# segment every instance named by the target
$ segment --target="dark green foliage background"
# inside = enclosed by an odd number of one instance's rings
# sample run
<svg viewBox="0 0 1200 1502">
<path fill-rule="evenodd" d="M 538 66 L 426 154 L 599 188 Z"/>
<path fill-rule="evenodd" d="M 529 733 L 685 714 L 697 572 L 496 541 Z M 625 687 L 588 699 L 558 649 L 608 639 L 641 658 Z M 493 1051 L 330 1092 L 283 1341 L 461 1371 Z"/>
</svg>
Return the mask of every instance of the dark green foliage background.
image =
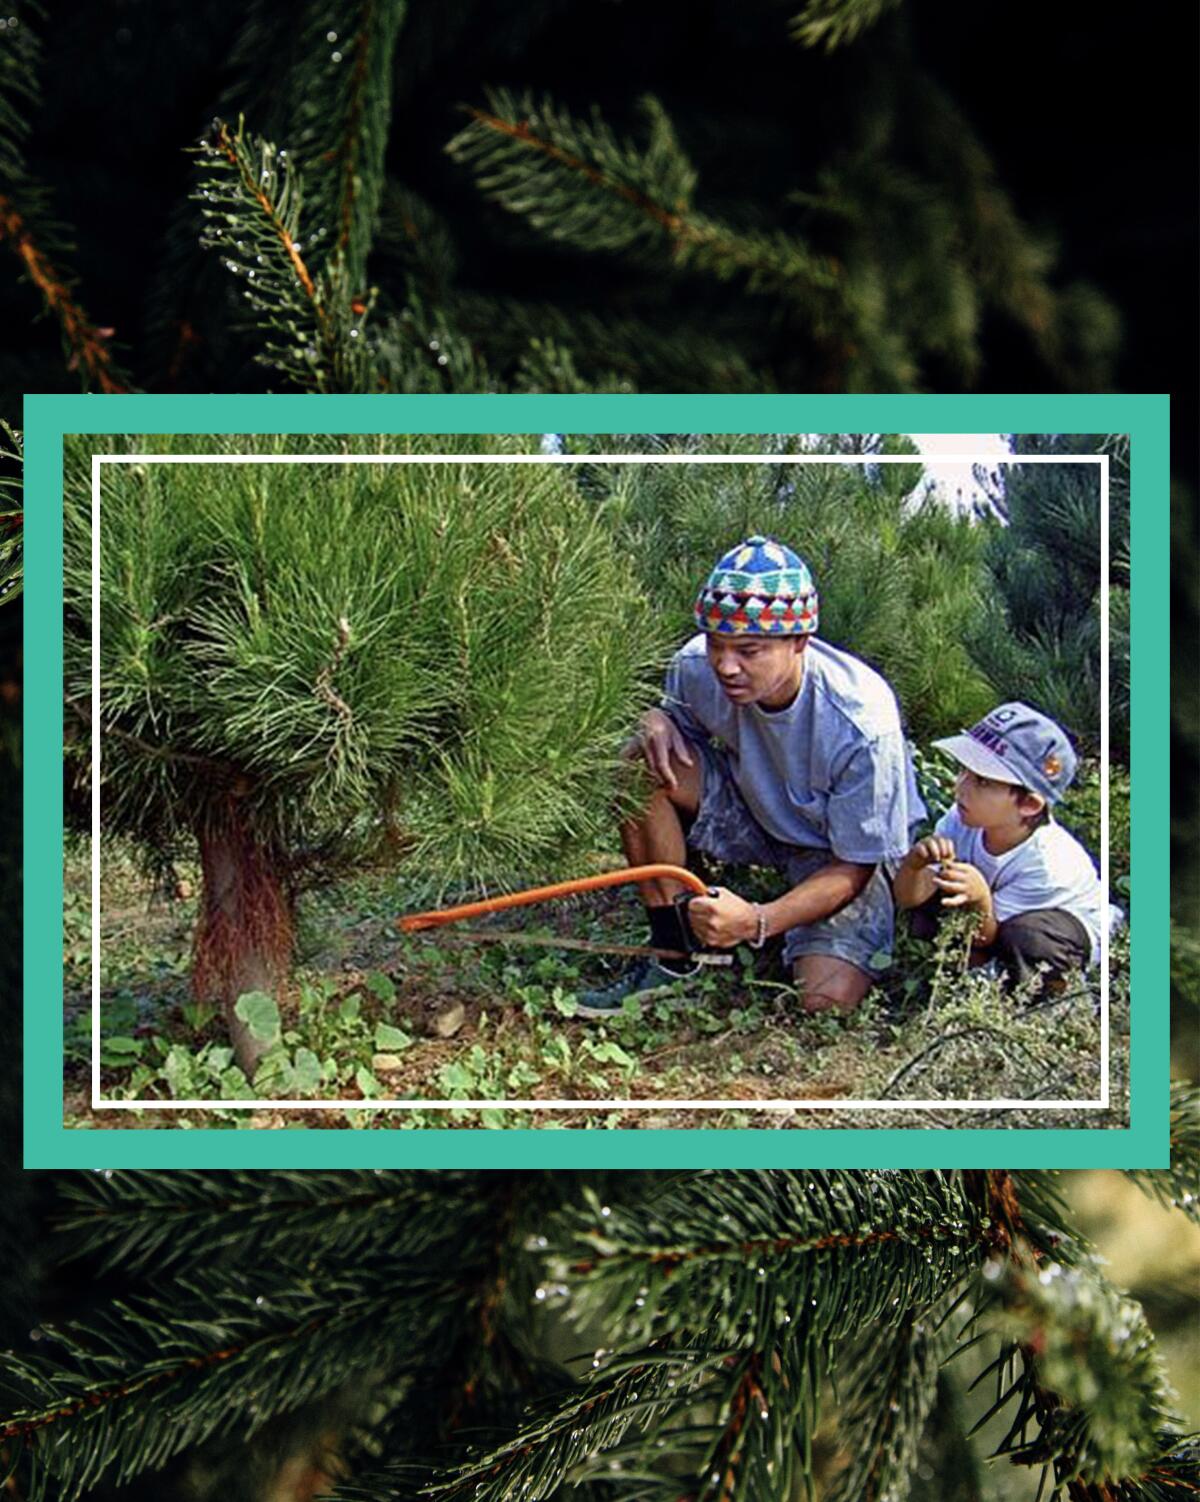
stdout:
<svg viewBox="0 0 1200 1502">
<path fill-rule="evenodd" d="M 603 0 L 581 5 L 539 0 L 515 13 L 497 0 L 467 0 L 455 6 L 410 4 L 395 59 L 387 170 L 415 199 L 385 204 L 385 226 L 413 217 L 439 242 L 424 262 L 478 302 L 476 332 L 497 351 L 526 344 L 519 328 L 552 339 L 563 315 L 641 390 L 756 389 L 765 377 L 782 389 L 836 389 L 840 379 L 760 300 L 693 278 L 650 277 L 618 259 L 563 253 L 487 205 L 442 149 L 490 85 L 552 95 L 580 114 L 596 104 L 619 135 L 638 128 L 637 102 L 647 91 L 660 96 L 699 172 L 704 206 L 750 229 L 804 218 L 788 192 L 819 187 L 823 169 L 841 171 L 844 190 L 862 195 L 846 222 L 861 221 L 887 258 L 912 267 L 906 299 L 918 315 L 955 295 L 949 270 L 940 282 L 922 259 L 949 240 L 921 188 L 922 173 L 954 199 L 950 160 L 931 166 L 963 133 L 945 118 L 943 96 L 968 119 L 1026 224 L 1058 243 L 1057 286 L 1086 282 L 1106 297 L 1121 324 L 1120 358 L 1103 381 L 1132 390 L 1184 386 L 1193 378 L 1182 340 L 1159 341 L 1157 329 L 1189 326 L 1193 228 L 1176 184 L 1191 179 L 1188 133 L 1157 133 L 1150 151 L 1136 82 L 1146 77 L 1167 98 L 1196 20 L 1186 8 L 1173 21 L 1171 47 L 1151 27 L 1129 26 L 1126 8 L 1067 0 L 1047 26 L 1041 6 L 902 5 L 834 54 L 787 41 L 790 6 L 769 0 L 736 9 L 716 0 L 670 0 L 651 9 Z M 183 150 L 217 111 L 300 151 L 313 129 L 313 106 L 337 81 L 314 70 L 312 89 L 287 91 L 278 82 L 305 57 L 319 14 L 259 2 L 239 28 L 223 3 L 103 3 L 56 6 L 52 25 L 44 25 L 43 101 L 29 148 L 31 170 L 51 185 L 54 214 L 73 227 L 83 300 L 97 323 L 112 327 L 136 382 L 148 389 L 245 390 L 263 386 L 250 344 L 236 332 L 236 288 L 196 243 L 196 212 L 183 206 L 194 176 Z M 922 383 L 934 389 L 1057 389 L 1063 382 L 997 302 L 979 330 L 982 364 L 975 373 L 932 353 Z M 32 328 L 36 294 L 0 280 L 0 322 L 11 332 L 0 367 L 0 409 L 13 416 L 20 390 L 72 389 L 51 327 Z M 401 238 L 387 237 L 371 274 L 394 286 L 409 264 Z M 735 359 L 684 341 L 672 355 L 673 330 L 689 327 L 743 349 Z M 180 318 L 187 318 L 200 342 L 180 345 Z M 1118 58 L 1121 88 L 1103 86 Z"/>
<path fill-rule="evenodd" d="M 969 299 L 960 260 L 923 255 L 945 228 L 945 205 L 923 193 L 922 171 L 947 137 L 946 93 L 975 129 L 1023 218 L 1060 239 L 1056 288 L 1084 280 L 1103 294 L 1067 303 L 1077 383 L 1175 392 L 1179 451 L 1175 541 L 1177 638 L 1189 644 L 1173 698 L 1175 912 L 1181 924 L 1173 965 L 1181 1066 L 1196 1077 L 1198 729 L 1194 663 L 1197 598 L 1193 340 L 1195 321 L 1194 131 L 1159 128 L 1165 102 L 1191 97 L 1196 10 L 1183 6 L 1158 25 L 1116 4 L 953 5 L 912 1 L 840 54 L 802 53 L 782 40 L 793 6 L 674 0 L 663 6 L 465 3 L 415 5 L 396 64 L 387 167 L 409 192 L 385 205 L 385 236 L 370 270 L 384 285 L 423 275 L 427 299 L 452 277 L 464 326 L 515 384 L 551 390 L 617 379 L 647 390 L 838 389 L 846 362 L 800 340 L 768 297 L 549 246 L 487 203 L 442 150 L 463 122 L 458 102 L 481 103 L 488 84 L 553 94 L 581 115 L 595 102 L 622 135 L 638 127 L 637 99 L 648 91 L 660 96 L 700 173 L 705 211 L 765 232 L 785 213 L 797 224 L 813 206 L 785 200 L 832 162 L 849 216 L 827 232 L 857 270 L 869 272 L 880 241 L 911 274 L 890 287 L 950 329 Z M 281 93 L 277 80 L 312 38 L 316 12 L 256 4 L 240 49 L 228 6 L 215 0 L 107 0 L 54 7 L 30 166 L 52 189 L 49 211 L 72 226 L 84 302 L 143 388 L 259 390 L 273 380 L 254 360 L 261 342 L 238 326 L 236 289 L 196 243 L 192 169 L 181 150 L 217 109 L 304 145 L 308 95 Z M 173 1350 L 223 1338 L 216 1314 L 252 1331 L 268 1320 L 255 1298 L 376 1297 L 385 1313 L 396 1282 L 421 1291 L 388 1244 L 376 1259 L 393 1285 L 375 1276 L 339 1231 L 313 1237 L 325 1264 L 317 1280 L 305 1250 L 315 1227 L 302 1210 L 284 1224 L 284 1246 L 245 1256 L 247 1226 L 207 1224 L 193 1244 L 158 1249 L 200 1265 L 186 1294 L 162 1265 L 157 1300 Z M 49 1263 L 46 1213 L 68 1181 L 23 1173 L 17 1163 L 19 940 L 12 932 L 1 950 L 0 1104 L 7 1149 L 0 1167 L 0 1262 L 7 1275 L 0 1338 L 34 1352 L 34 1320 L 89 1315 L 139 1283 L 134 1266 L 108 1265 L 94 1248 L 77 1264 Z M 461 1316 L 480 1307 L 479 1248 L 515 1231 L 503 1218 L 503 1182 L 467 1184 L 452 1265 L 475 1280 L 443 1289 L 431 1315 L 447 1317 L 420 1383 L 400 1389 L 401 1431 L 379 1435 L 392 1454 L 450 1424 L 432 1396 L 461 1381 L 476 1352 Z M 926 347 L 919 382 L 933 389 L 1041 390 L 1076 384 L 1005 308 L 1005 288 L 992 286 L 973 363 L 953 341 Z M 77 389 L 39 298 L 10 272 L 0 278 L 0 414 L 18 422 L 21 391 Z M 17 698 L 3 697 L 3 908 L 13 930 L 19 909 Z M 291 1439 L 269 1426 L 253 1458 L 224 1444 L 202 1456 L 188 1482 L 248 1495 Z M 501 1427 L 512 1419 L 511 1394 L 552 1385 L 519 1352 L 500 1347 L 488 1396 Z M 917 1486 L 921 1502 L 979 1496 L 979 1478 L 947 1463 L 958 1442 L 924 1455 L 937 1480 Z M 134 1239 L 180 1224 L 156 1213 L 167 1183 L 142 1185 Z M 3 683 L 16 683 L 20 607 L 0 610 Z M 333 1424 L 364 1411 L 366 1394 L 351 1383 L 320 1419 Z M 873 158 L 897 98 L 908 106 L 886 169 Z M 957 1438 L 954 1395 L 938 1384 L 935 1439 Z M 128 1370 L 152 1326 L 125 1326 L 117 1370 Z M 390 1351 L 410 1360 L 430 1328 L 416 1319 Z M 299 1395 L 314 1368 L 282 1362 L 272 1374 Z M 460 355 L 452 371 L 429 379 L 471 385 L 471 359 Z M 405 217 L 421 228 L 426 255 L 405 253 Z M 1116 362 L 1104 365 L 1114 312 L 1123 329 Z M 347 1282 L 327 1276 L 338 1261 L 363 1263 Z M 554 339 L 566 327 L 580 351 L 568 358 Z M 319 1416 L 298 1407 L 295 1429 L 311 1431 Z M 426 1255 L 442 1244 L 436 1209 Z M 535 1216 L 537 1195 L 527 1186 L 522 1203 Z M 136 1425 L 112 1440 L 136 1445 Z M 142 1495 L 164 1494 L 156 1475 Z M 186 318 L 200 342 L 180 338 Z"/>
</svg>

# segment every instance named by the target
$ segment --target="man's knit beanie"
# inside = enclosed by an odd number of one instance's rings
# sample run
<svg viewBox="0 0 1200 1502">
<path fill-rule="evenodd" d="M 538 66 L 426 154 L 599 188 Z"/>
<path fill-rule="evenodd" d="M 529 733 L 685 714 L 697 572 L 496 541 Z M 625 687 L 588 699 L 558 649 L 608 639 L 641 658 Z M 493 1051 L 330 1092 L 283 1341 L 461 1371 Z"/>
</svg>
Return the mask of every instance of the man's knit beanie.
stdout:
<svg viewBox="0 0 1200 1502">
<path fill-rule="evenodd" d="M 698 595 L 694 611 L 699 628 L 706 633 L 737 634 L 800 635 L 815 633 L 818 625 L 818 595 L 807 564 L 786 545 L 756 533 L 721 557 Z"/>
</svg>

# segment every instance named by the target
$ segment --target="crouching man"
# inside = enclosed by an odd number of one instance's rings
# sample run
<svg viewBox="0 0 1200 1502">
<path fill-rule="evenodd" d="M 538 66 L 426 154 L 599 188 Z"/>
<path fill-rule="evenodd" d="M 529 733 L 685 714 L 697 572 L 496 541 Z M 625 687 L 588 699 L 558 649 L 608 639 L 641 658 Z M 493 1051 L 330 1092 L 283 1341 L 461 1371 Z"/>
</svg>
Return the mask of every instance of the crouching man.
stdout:
<svg viewBox="0 0 1200 1502">
<path fill-rule="evenodd" d="M 694 605 L 699 632 L 676 654 L 668 670 L 662 707 L 645 715 L 630 754 L 641 757 L 658 785 L 640 813 L 621 828 L 622 844 L 630 865 L 660 862 L 684 865 L 689 847 L 724 862 L 776 868 L 785 878 L 779 897 L 759 905 L 723 887 L 689 902 L 686 918 L 696 939 L 711 948 L 756 947 L 779 935 L 805 1011 L 851 1012 L 860 1004 L 891 950 L 895 914 L 887 868 L 904 858 L 923 813 L 894 695 L 882 676 L 851 655 L 816 638 L 819 599 L 806 563 L 782 543 L 756 534 L 719 559 Z M 621 1011 L 627 998 L 643 995 L 691 973 L 686 963 L 646 960 L 611 985 L 581 996 L 580 1015 L 603 1018 Z M 681 888 L 667 879 L 641 885 L 654 947 L 683 950 L 686 938 L 673 898 Z"/>
</svg>

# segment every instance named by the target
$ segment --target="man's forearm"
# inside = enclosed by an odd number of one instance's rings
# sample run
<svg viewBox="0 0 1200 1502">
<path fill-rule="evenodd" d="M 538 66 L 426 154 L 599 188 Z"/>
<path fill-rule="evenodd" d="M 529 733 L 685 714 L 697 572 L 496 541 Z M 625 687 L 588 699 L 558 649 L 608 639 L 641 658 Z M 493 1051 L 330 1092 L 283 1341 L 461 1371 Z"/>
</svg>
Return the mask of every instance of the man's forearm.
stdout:
<svg viewBox="0 0 1200 1502">
<path fill-rule="evenodd" d="M 870 881 L 876 867 L 834 860 L 772 902 L 759 905 L 766 919 L 766 933 L 768 937 L 779 935 L 796 926 L 810 924 L 832 915 L 855 899 Z"/>
</svg>

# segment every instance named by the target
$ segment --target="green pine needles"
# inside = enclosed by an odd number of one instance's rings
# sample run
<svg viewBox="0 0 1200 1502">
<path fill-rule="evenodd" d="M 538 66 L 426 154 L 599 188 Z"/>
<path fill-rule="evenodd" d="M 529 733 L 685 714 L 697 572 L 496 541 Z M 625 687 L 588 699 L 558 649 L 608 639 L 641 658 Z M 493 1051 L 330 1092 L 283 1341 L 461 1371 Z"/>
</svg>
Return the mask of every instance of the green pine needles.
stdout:
<svg viewBox="0 0 1200 1502">
<path fill-rule="evenodd" d="M 1200 1450 L 1172 1415 L 1173 1400 L 1141 1308 L 1109 1285 L 1090 1251 L 1068 1225 L 1051 1176 L 897 1171 L 590 1175 L 352 1172 L 206 1174 L 193 1172 L 68 1177 L 57 1182 L 60 1236 L 53 1253 L 104 1271 L 107 1289 L 67 1318 L 37 1328 L 37 1348 L 4 1357 L 2 1439 L 24 1502 L 73 1502 L 122 1481 L 130 1498 L 262 1494 L 289 1457 L 319 1456 L 323 1493 L 340 1502 L 585 1499 L 589 1502 L 885 1502 L 961 1502 L 982 1494 L 969 1479 L 931 1492 L 927 1456 L 956 1452 L 958 1476 L 973 1476 L 972 1452 L 1032 1471 L 1041 1502 L 1180 1502 L 1200 1495 Z"/>
<path fill-rule="evenodd" d="M 243 293 L 264 339 L 262 359 L 300 386 L 325 391 L 362 391 L 367 383 L 365 345 L 361 340 L 367 304 L 348 295 L 348 259 L 340 250 L 329 258 L 327 268 L 314 276 L 302 255 L 300 173 L 270 142 L 248 138 L 240 122 L 236 134 L 220 122 L 196 150 L 210 167 L 203 186 L 196 193 L 206 225 L 204 245 L 223 252 L 224 267 L 244 282 Z M 314 237 L 321 229 L 309 218 Z"/>
<path fill-rule="evenodd" d="M 16 599 L 23 590 L 23 446 L 22 433 L 0 421 L 0 603 Z"/>
<path fill-rule="evenodd" d="M 789 26 L 776 6 L 741 18 L 735 33 L 749 59 L 780 48 L 794 59 L 796 93 L 819 97 L 842 53 L 860 48 L 864 64 L 843 80 L 823 138 L 800 124 L 785 89 L 755 123 L 713 113 L 713 100 L 680 98 L 677 81 L 590 109 L 521 82 L 520 48 L 553 36 L 555 5 L 529 10 L 516 30 L 478 5 L 470 17 L 442 22 L 430 0 L 341 0 L 282 12 L 262 1 L 249 5 L 212 98 L 215 120 L 198 145 L 195 190 L 166 210 L 171 225 L 159 262 L 146 273 L 151 312 L 133 363 L 147 389 L 240 389 L 246 359 L 258 361 L 282 389 L 331 391 L 652 390 L 906 390 L 980 383 L 988 319 L 1018 330 L 1039 370 L 1072 390 L 1104 386 L 1116 337 L 1111 308 L 1084 286 L 1057 287 L 1050 245 L 1023 222 L 970 123 L 920 64 L 894 0 L 811 0 Z M 0 234 L 61 326 L 69 363 L 90 390 L 124 389 L 102 331 L 85 319 L 55 261 L 55 236 L 26 164 L 38 89 L 40 10 L 27 0 L 0 51 Z M 476 85 L 464 103 L 447 65 L 493 28 L 498 81 Z M 447 123 L 442 160 L 424 164 L 409 149 L 431 106 Z M 461 131 L 451 129 L 456 107 L 470 117 Z M 746 188 L 746 161 L 755 162 L 754 191 Z M 606 29 L 622 18 L 604 9 Z"/>
<path fill-rule="evenodd" d="M 265 462 L 108 464 L 101 484 L 101 725 L 91 722 L 91 492 L 88 442 L 69 444 L 66 531 L 66 696 L 76 813 L 85 825 L 91 736 L 102 733 L 104 827 L 129 837 L 159 869 L 198 849 L 204 876 L 203 915 L 196 934 L 193 979 L 200 995 L 226 1002 L 241 1067 L 256 1063 L 255 1051 L 232 1010 L 239 994 L 276 990 L 290 968 L 295 892 L 361 860 L 403 857 L 438 890 L 516 884 L 599 846 L 610 829 L 619 749 L 638 706 L 649 701 L 661 634 L 613 540 L 561 467 L 502 462 L 529 452 L 526 439 L 477 439 L 464 446 L 497 463 L 267 462 L 329 452 L 355 456 L 436 451 L 445 439 L 185 442 L 200 453 L 262 455 Z M 179 440 L 135 440 L 164 452 Z"/>
</svg>

